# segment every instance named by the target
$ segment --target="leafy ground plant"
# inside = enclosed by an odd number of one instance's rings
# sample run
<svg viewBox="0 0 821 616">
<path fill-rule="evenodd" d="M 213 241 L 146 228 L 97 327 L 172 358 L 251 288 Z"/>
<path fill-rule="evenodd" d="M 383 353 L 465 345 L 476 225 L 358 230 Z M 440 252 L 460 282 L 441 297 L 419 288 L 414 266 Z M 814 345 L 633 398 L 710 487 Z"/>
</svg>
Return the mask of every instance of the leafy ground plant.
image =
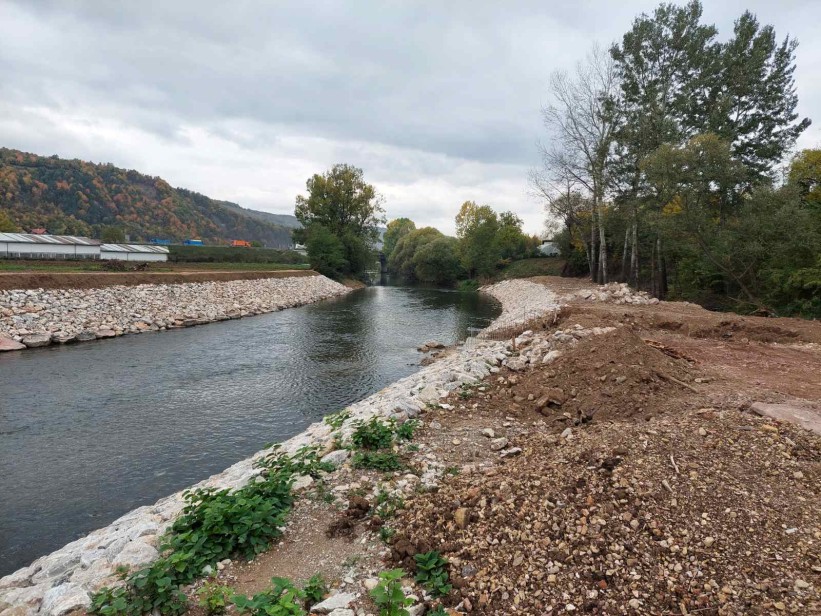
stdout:
<svg viewBox="0 0 821 616">
<path fill-rule="evenodd" d="M 303 589 L 306 600 L 309 607 L 322 601 L 327 594 L 329 590 L 328 586 L 321 574 L 317 573 L 310 578 Z"/>
<path fill-rule="evenodd" d="M 418 426 L 419 422 L 415 420 L 407 420 L 396 428 L 395 432 L 397 441 L 407 441 L 412 440 L 415 431 Z"/>
<path fill-rule="evenodd" d="M 404 570 L 400 569 L 395 569 L 379 573 L 379 583 L 370 591 L 370 595 L 379 610 L 379 616 L 409 616 L 409 612 L 406 608 L 412 604 L 412 600 L 406 597 L 402 589 L 401 583 L 401 579 L 405 574 Z"/>
<path fill-rule="evenodd" d="M 446 559 L 442 558 L 438 551 L 432 551 L 426 553 L 416 554 L 414 558 L 416 562 L 417 570 L 416 581 L 435 597 L 445 596 L 451 591 L 452 587 L 449 583 L 449 576 L 447 568 L 448 563 Z"/>
<path fill-rule="evenodd" d="M 381 471 L 385 472 L 401 470 L 403 465 L 398 455 L 392 452 L 384 452 L 360 451 L 355 454 L 352 460 L 352 466 L 355 468 L 361 468 Z"/>
<path fill-rule="evenodd" d="M 383 422 L 374 417 L 366 423 L 358 422 L 354 431 L 351 437 L 351 443 L 354 448 L 358 450 L 374 450 L 387 449 L 391 447 L 393 442 L 395 429 L 393 422 Z"/>
<path fill-rule="evenodd" d="M 260 478 L 235 491 L 207 489 L 189 491 L 184 494 L 186 505 L 180 517 L 176 520 L 162 539 L 160 546 L 163 557 L 125 577 L 125 585 L 115 588 L 104 588 L 93 595 L 89 613 L 104 616 L 134 616 L 153 612 L 174 615 L 183 613 L 187 607 L 187 599 L 180 587 L 196 580 L 206 565 L 214 566 L 218 561 L 238 554 L 249 558 L 267 548 L 271 541 L 280 536 L 285 519 L 293 504 L 291 485 L 295 474 L 306 474 L 317 468 L 316 451 L 305 450 L 292 458 L 280 454 L 263 460 Z"/>
<path fill-rule="evenodd" d="M 289 579 L 274 577 L 272 581 L 272 586 L 270 590 L 259 593 L 250 598 L 244 595 L 237 595 L 232 599 L 239 613 L 254 616 L 304 616 L 306 613 L 303 607 L 305 599 L 305 593 L 294 586 Z"/>
<path fill-rule="evenodd" d="M 324 416 L 324 422 L 328 425 L 335 429 L 339 429 L 347 419 L 351 417 L 350 411 L 342 409 L 341 411 Z"/>
<path fill-rule="evenodd" d="M 224 613 L 230 602 L 233 595 L 232 589 L 228 586 L 211 581 L 206 583 L 196 593 L 199 599 L 198 605 L 205 609 L 206 613 L 211 616 L 219 615 Z"/>
<path fill-rule="evenodd" d="M 397 511 L 404 508 L 404 500 L 400 497 L 392 494 L 383 489 L 376 494 L 375 501 L 374 513 L 384 520 L 393 517 Z"/>
</svg>

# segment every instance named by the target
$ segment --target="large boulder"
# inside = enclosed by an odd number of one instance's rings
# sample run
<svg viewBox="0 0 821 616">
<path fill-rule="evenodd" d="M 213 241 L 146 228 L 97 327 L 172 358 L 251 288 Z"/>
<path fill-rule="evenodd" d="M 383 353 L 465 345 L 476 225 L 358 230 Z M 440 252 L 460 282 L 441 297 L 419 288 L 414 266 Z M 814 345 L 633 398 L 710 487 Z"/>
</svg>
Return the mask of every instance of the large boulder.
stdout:
<svg viewBox="0 0 821 616">
<path fill-rule="evenodd" d="M 41 613 L 49 614 L 51 616 L 61 616 L 78 609 L 88 607 L 91 603 L 89 594 L 77 585 L 72 583 L 66 583 L 52 588 L 45 593 L 40 610 Z"/>
<path fill-rule="evenodd" d="M 26 345 L 19 342 L 13 339 L 1 336 L 0 337 L 0 352 L 12 351 L 17 350 L 25 349 Z"/>
<path fill-rule="evenodd" d="M 51 342 L 51 334 L 45 333 L 40 334 L 31 334 L 23 337 L 22 342 L 27 348 L 34 348 L 48 346 Z"/>
</svg>

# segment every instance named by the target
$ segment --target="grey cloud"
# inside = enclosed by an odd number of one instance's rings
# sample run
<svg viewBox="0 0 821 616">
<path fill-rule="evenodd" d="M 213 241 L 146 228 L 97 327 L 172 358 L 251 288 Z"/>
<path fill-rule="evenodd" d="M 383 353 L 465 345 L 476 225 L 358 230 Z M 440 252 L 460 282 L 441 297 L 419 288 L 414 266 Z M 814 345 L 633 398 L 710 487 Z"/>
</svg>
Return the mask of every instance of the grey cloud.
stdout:
<svg viewBox="0 0 821 616">
<path fill-rule="evenodd" d="M 539 206 L 524 200 L 526 168 L 537 164 L 535 142 L 541 135 L 540 106 L 546 102 L 546 83 L 551 70 L 570 68 L 596 42 L 605 46 L 621 36 L 637 13 L 651 10 L 658 2 L 647 0 L 626 3 L 586 0 L 573 2 L 461 0 L 452 2 L 206 2 L 202 0 L 111 2 L 100 0 L 8 0 L 0 4 L 0 102 L 6 115 L 0 123 L 2 145 L 109 160 L 125 166 L 149 165 L 151 173 L 176 174 L 171 183 L 202 182 L 202 164 L 212 170 L 206 187 L 229 199 L 231 194 L 290 194 L 305 182 L 303 177 L 272 190 L 262 168 L 253 178 L 243 170 L 257 157 L 269 154 L 279 168 L 301 173 L 344 160 L 365 167 L 366 173 L 391 186 L 397 202 L 427 217 L 445 209 L 428 207 L 414 192 L 419 177 L 458 206 L 480 182 L 479 197 L 521 206 L 535 222 L 540 215 Z M 748 6 L 782 35 L 790 33 L 800 38 L 798 79 L 802 114 L 813 117 L 821 105 L 821 92 L 813 79 L 821 54 L 815 31 L 821 9 L 813 0 L 786 2 L 775 9 L 771 2 L 731 0 L 721 3 L 705 2 L 705 17 L 727 33 L 736 17 Z M 96 139 L 83 139 L 66 121 L 104 123 Z M 140 148 L 119 146 L 117 135 L 126 130 L 145 132 Z M 22 126 L 36 107 L 52 119 L 27 133 Z M 280 197 L 269 208 L 287 212 L 293 199 Z M 802 143 L 813 144 L 821 134 L 815 126 Z"/>
</svg>

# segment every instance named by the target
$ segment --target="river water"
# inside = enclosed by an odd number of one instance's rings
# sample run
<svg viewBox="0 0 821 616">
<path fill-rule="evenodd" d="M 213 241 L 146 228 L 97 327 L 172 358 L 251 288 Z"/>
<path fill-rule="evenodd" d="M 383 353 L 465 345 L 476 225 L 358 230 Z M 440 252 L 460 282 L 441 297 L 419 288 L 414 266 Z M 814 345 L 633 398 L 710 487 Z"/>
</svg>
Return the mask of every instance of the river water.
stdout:
<svg viewBox="0 0 821 616">
<path fill-rule="evenodd" d="M 469 327 L 484 327 L 501 311 L 498 303 L 484 295 L 427 289 L 395 287 L 371 287 L 334 300 L 260 316 L 185 329 L 124 337 L 91 343 L 0 354 L 0 577 L 141 505 L 146 505 L 222 470 L 271 443 L 289 438 L 326 414 L 338 410 L 419 369 L 420 354 L 415 347 L 431 338 L 449 344 L 464 338 Z"/>
</svg>

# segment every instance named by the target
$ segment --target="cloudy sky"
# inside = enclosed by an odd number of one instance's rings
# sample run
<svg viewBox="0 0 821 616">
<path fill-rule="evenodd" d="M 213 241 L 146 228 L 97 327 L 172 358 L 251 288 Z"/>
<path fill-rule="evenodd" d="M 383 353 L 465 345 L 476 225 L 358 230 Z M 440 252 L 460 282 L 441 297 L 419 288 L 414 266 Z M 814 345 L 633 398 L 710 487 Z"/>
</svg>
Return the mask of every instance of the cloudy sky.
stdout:
<svg viewBox="0 0 821 616">
<path fill-rule="evenodd" d="M 546 103 L 546 84 L 551 71 L 571 68 L 596 41 L 605 46 L 621 36 L 637 13 L 653 10 L 656 1 L 520 1 L 292 2 L 176 0 L 117 2 L 106 0 L 0 0 L 0 145 L 41 154 L 106 162 L 165 178 L 170 183 L 258 209 L 289 214 L 308 177 L 338 162 L 355 163 L 384 196 L 388 218 L 403 216 L 453 232 L 453 218 L 462 202 L 469 199 L 518 212 L 530 232 L 539 232 L 543 218 L 540 204 L 528 196 L 526 174 L 538 161 L 535 142 L 543 136 L 539 109 Z M 705 1 L 705 19 L 727 34 L 735 18 L 748 7 L 781 35 L 791 34 L 799 39 L 797 80 L 801 114 L 818 120 L 798 144 L 805 147 L 821 145 L 821 41 L 817 35 L 821 4 L 818 0 Z"/>
</svg>

